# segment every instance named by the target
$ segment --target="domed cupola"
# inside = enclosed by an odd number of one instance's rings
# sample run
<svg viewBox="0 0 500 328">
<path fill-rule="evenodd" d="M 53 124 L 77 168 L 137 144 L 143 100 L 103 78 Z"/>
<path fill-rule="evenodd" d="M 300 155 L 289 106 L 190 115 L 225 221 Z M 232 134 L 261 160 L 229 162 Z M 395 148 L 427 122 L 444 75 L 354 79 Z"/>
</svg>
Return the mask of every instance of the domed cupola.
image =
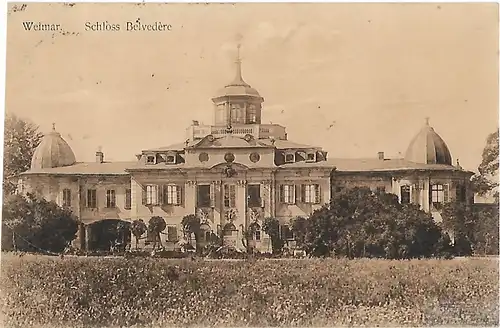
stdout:
<svg viewBox="0 0 500 328">
<path fill-rule="evenodd" d="M 53 124 L 53 130 L 45 135 L 39 145 L 36 149 L 32 158 L 31 169 L 40 169 L 67 166 L 75 164 L 76 160 L 75 156 L 71 148 L 67 143 L 55 129 L 55 124 Z"/>
<path fill-rule="evenodd" d="M 245 82 L 242 76 L 241 61 L 239 54 L 240 45 L 238 45 L 238 54 L 236 62 L 236 74 L 234 80 L 218 92 L 212 100 L 215 105 L 215 125 L 250 124 L 260 124 L 261 120 L 261 112 L 262 104 L 264 100 L 258 91 Z"/>
<path fill-rule="evenodd" d="M 429 124 L 429 118 L 426 119 L 426 124 L 410 143 L 405 155 L 405 160 L 417 163 L 430 164 L 437 164 L 452 165 L 452 160 L 450 152 L 445 142 L 434 130 Z"/>
</svg>

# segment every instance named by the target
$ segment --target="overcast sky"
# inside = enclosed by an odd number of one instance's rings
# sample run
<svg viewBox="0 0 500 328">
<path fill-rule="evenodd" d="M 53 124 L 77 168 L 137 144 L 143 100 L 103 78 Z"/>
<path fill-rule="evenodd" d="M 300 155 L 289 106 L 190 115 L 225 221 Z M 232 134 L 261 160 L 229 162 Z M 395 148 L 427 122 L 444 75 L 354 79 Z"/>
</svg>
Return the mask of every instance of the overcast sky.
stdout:
<svg viewBox="0 0 500 328">
<path fill-rule="evenodd" d="M 458 157 L 462 166 L 473 171 L 480 162 L 487 135 L 498 127 L 498 4 L 239 4 L 235 5 L 199 4 L 79 4 L 74 5 L 31 3 L 24 10 L 16 11 L 10 6 L 8 19 L 7 56 L 6 110 L 33 121 L 46 133 L 53 122 L 73 149 L 78 161 L 93 161 L 96 149 L 101 145 L 107 160 L 134 160 L 134 155 L 143 149 L 183 142 L 186 128 L 193 119 L 211 125 L 213 118 L 212 96 L 233 78 L 237 39 L 241 36 L 244 79 L 264 96 L 263 121 L 286 125 L 290 141 L 322 146 L 333 157 L 376 157 L 378 151 L 384 151 L 387 157 L 396 157 L 405 152 L 410 141 L 423 125 L 426 117 L 449 146 L 454 163 Z M 144 23 L 160 22 L 172 25 L 172 30 L 164 32 L 126 32 L 125 23 L 139 18 Z M 66 33 L 24 31 L 22 21 L 38 21 L 61 24 Z M 106 21 L 123 27 L 119 32 L 85 32 L 85 23 Z"/>
</svg>

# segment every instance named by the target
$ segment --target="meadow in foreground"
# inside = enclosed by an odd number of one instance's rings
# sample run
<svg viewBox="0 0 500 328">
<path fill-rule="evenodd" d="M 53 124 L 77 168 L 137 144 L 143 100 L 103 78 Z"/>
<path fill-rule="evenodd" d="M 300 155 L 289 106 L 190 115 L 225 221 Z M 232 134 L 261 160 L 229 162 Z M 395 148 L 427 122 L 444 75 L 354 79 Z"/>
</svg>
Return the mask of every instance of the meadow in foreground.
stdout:
<svg viewBox="0 0 500 328">
<path fill-rule="evenodd" d="M 2 255 L 2 312 L 5 327 L 82 327 L 97 326 L 116 327 L 131 326 L 142 327 L 179 326 L 331 326 L 345 325 L 394 326 L 465 325 L 498 326 L 498 263 L 496 259 L 473 259 L 393 261 L 364 259 L 354 260 L 330 259 L 235 261 L 200 261 L 141 258 L 101 258 L 24 256 Z"/>
</svg>

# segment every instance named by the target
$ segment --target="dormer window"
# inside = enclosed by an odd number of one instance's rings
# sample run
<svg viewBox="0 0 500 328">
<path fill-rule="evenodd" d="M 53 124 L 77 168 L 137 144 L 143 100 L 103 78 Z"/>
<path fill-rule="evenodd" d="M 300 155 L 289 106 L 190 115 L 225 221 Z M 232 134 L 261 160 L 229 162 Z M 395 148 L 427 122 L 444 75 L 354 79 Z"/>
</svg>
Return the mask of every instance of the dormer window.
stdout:
<svg viewBox="0 0 500 328">
<path fill-rule="evenodd" d="M 153 155 L 148 155 L 146 158 L 146 163 L 149 164 L 156 164 L 156 157 Z"/>
<path fill-rule="evenodd" d="M 315 162 L 316 160 L 316 154 L 314 153 L 308 153 L 306 159 L 307 162 Z"/>
<path fill-rule="evenodd" d="M 175 163 L 175 156 L 173 155 L 167 155 L 166 158 L 166 163 L 172 164 Z"/>
<path fill-rule="evenodd" d="M 286 154 L 285 155 L 285 163 L 293 163 L 295 160 L 295 154 L 293 153 L 288 153 Z"/>
</svg>

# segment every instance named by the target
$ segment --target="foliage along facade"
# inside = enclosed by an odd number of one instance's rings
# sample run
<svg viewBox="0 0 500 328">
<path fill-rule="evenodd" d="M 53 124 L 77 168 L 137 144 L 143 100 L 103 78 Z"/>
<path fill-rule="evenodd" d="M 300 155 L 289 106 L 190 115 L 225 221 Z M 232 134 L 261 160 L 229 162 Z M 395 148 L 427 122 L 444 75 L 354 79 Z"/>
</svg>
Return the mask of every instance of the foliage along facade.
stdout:
<svg viewBox="0 0 500 328">
<path fill-rule="evenodd" d="M 243 236 L 251 224 L 254 228 L 251 238 L 259 252 L 271 252 L 270 239 L 261 229 L 265 217 L 276 217 L 282 225 L 281 234 L 284 239 L 294 239 L 288 227 L 290 219 L 298 216 L 307 217 L 330 200 L 330 194 L 352 186 L 367 186 L 372 189 L 396 194 L 402 202 L 415 203 L 439 220 L 439 210 L 443 203 L 455 200 L 471 203 L 470 177 L 472 173 L 452 164 L 450 152 L 442 139 L 427 123 L 411 142 L 404 159 L 385 159 L 383 152 L 369 159 L 331 159 L 321 147 L 299 144 L 289 140 L 285 128 L 277 124 L 262 124 L 263 97 L 242 79 L 241 62 L 237 59 L 235 79 L 216 94 L 212 100 L 214 111 L 214 125 L 200 125 L 196 120 L 187 129 L 187 138 L 185 142 L 160 148 L 142 150 L 137 156 L 137 162 L 106 162 L 101 151 L 96 152 L 96 160 L 92 163 L 77 162 L 71 149 L 55 129 L 46 135 L 33 157 L 31 169 L 20 175 L 18 192 L 34 192 L 71 209 L 82 222 L 76 243 L 78 247 L 87 247 L 93 237 L 92 226 L 104 220 L 117 220 L 130 221 L 141 219 L 147 224 L 149 219 L 156 216 L 163 217 L 168 225 L 161 236 L 164 246 L 175 248 L 184 237 L 180 221 L 185 215 L 195 214 L 200 218 L 202 231 L 200 243 L 207 243 L 211 235 L 223 236 L 224 243 L 243 249 Z M 139 243 L 148 243 L 147 237 Z"/>
</svg>

